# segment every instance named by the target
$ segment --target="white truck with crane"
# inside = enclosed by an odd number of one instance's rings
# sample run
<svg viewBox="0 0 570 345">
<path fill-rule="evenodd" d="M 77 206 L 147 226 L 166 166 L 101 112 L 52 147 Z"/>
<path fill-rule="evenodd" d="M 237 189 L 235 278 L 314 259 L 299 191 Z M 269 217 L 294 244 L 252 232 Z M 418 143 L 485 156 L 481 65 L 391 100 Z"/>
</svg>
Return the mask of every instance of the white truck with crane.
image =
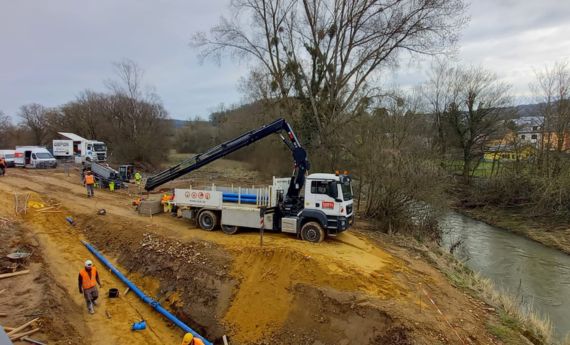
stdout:
<svg viewBox="0 0 570 345">
<path fill-rule="evenodd" d="M 241 228 L 252 228 L 278 231 L 295 234 L 304 240 L 312 242 L 320 242 L 327 236 L 334 236 L 348 229 L 354 221 L 351 179 L 348 174 L 317 173 L 306 176 L 310 166 L 307 154 L 291 127 L 283 118 L 225 142 L 157 174 L 148 178 L 145 185 L 147 192 L 151 190 L 275 133 L 285 132 L 287 136 L 279 135 L 292 153 L 294 164 L 294 170 L 291 178 L 274 178 L 272 185 L 261 188 L 231 190 L 214 186 L 202 189 L 174 189 L 174 195 L 171 202 L 182 217 L 196 220 L 200 228 L 211 231 L 220 226 L 224 233 L 234 234 Z"/>
</svg>

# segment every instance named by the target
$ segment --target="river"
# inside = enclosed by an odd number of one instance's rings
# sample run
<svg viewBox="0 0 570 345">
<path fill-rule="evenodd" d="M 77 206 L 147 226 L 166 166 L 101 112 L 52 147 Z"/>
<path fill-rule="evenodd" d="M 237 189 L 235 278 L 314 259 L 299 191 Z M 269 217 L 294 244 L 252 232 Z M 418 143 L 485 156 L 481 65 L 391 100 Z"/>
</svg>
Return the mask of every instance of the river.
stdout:
<svg viewBox="0 0 570 345">
<path fill-rule="evenodd" d="M 523 237 L 495 227 L 454 212 L 450 212 L 443 218 L 442 225 L 445 230 L 444 243 L 447 247 L 458 240 L 463 240 L 463 245 L 455 254 L 465 261 L 468 267 L 493 281 L 499 289 L 508 291 L 513 295 L 526 302 L 530 302 L 536 311 L 549 317 L 555 328 L 556 338 L 563 339 L 566 334 L 570 333 L 570 256 Z"/>
</svg>

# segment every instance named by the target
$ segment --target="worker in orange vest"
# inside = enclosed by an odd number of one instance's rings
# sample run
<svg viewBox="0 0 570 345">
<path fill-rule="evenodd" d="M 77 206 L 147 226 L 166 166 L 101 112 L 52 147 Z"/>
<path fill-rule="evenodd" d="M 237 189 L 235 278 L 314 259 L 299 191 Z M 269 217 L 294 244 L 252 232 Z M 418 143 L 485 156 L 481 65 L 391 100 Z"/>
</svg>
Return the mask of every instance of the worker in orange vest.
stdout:
<svg viewBox="0 0 570 345">
<path fill-rule="evenodd" d="M 87 189 L 87 197 L 89 198 L 94 196 L 94 190 L 95 178 L 91 171 L 87 170 L 84 177 L 83 182 Z"/>
<path fill-rule="evenodd" d="M 172 195 L 164 194 L 163 195 L 161 199 L 161 204 L 163 205 L 163 209 L 164 213 L 168 213 L 172 212 L 172 207 L 171 200 L 173 200 L 173 196 Z"/>
<path fill-rule="evenodd" d="M 5 175 L 7 167 L 7 165 L 4 158 L 2 157 L 0 157 L 0 174 L 1 176 Z"/>
<path fill-rule="evenodd" d="M 94 313 L 94 306 L 96 305 L 96 301 L 98 297 L 97 283 L 101 289 L 102 285 L 98 273 L 91 260 L 85 260 L 85 267 L 79 272 L 78 281 L 79 292 L 83 293 L 87 306 L 89 313 L 92 314 Z"/>
<path fill-rule="evenodd" d="M 190 333 L 186 333 L 183 339 L 182 344 L 183 345 L 205 345 L 203 341 L 200 339 L 195 337 Z"/>
</svg>

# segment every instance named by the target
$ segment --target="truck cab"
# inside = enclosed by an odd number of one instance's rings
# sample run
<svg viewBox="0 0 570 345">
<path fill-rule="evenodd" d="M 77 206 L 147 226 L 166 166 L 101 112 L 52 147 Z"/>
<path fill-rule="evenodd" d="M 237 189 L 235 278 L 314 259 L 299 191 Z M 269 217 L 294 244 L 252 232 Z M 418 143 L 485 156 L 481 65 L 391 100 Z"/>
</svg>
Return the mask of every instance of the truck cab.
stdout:
<svg viewBox="0 0 570 345">
<path fill-rule="evenodd" d="M 107 148 L 104 142 L 96 141 L 90 141 L 92 140 L 84 142 L 85 150 L 85 160 L 89 161 L 102 162 L 106 161 L 107 157 Z"/>
<path fill-rule="evenodd" d="M 320 242 L 327 236 L 334 236 L 348 229 L 353 223 L 353 196 L 350 176 L 346 175 L 325 173 L 315 173 L 307 176 L 301 195 L 302 206 L 298 209 L 283 207 L 284 213 L 281 218 L 281 231 L 296 234 L 304 240 L 312 242 Z M 273 182 L 278 195 L 280 192 L 279 182 L 285 184 L 286 180 Z"/>
<path fill-rule="evenodd" d="M 324 173 L 317 173 L 308 175 L 305 182 L 304 195 L 304 208 L 301 212 L 300 216 L 301 220 L 301 227 L 306 220 L 315 218 L 319 221 L 326 231 L 328 235 L 335 235 L 347 229 L 353 220 L 353 197 L 350 177 L 346 175 L 340 175 Z"/>
</svg>

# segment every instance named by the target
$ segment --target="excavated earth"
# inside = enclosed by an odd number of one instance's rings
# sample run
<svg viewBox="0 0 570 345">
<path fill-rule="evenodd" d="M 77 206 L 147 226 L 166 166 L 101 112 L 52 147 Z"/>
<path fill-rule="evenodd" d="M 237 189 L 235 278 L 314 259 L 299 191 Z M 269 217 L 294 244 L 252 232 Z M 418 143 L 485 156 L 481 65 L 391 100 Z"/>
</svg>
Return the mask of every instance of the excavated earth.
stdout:
<svg viewBox="0 0 570 345">
<path fill-rule="evenodd" d="M 87 199 L 76 170 L 69 175 L 59 170 L 38 171 L 10 169 L 5 177 L 0 178 L 0 217 L 7 220 L 1 234 L 1 255 L 17 247 L 33 245 L 36 250 L 28 265 L 35 274 L 0 280 L 0 290 L 9 289 L 0 296 L 0 313 L 9 299 L 10 316 L 0 319 L 0 325 L 13 327 L 28 320 L 32 310 L 41 311 L 42 332 L 37 337 L 58 344 L 178 344 L 184 333 L 131 294 L 124 294 L 125 286 L 97 261 L 103 279 L 102 300 L 95 315 L 87 315 L 82 297 L 77 290 L 77 273 L 85 259 L 93 258 L 79 240 L 85 240 L 93 244 L 136 284 L 193 328 L 216 344 L 222 344 L 222 336 L 227 335 L 231 345 L 250 344 L 306 344 L 310 345 L 379 344 L 501 344 L 486 330 L 487 319 L 496 318 L 485 304 L 473 299 L 451 286 L 442 274 L 417 257 L 400 248 L 387 245 L 368 238 L 364 232 L 350 231 L 320 244 L 306 243 L 286 234 L 266 233 L 261 247 L 259 235 L 253 231 L 229 236 L 222 233 L 199 230 L 190 222 L 163 214 L 152 217 L 139 216 L 130 205 L 137 192 L 97 190 L 94 199 Z M 14 215 L 14 193 L 30 194 L 31 206 L 25 215 Z M 141 319 L 147 320 L 148 330 L 131 333 L 130 324 Z M 117 300 L 105 297 L 107 288 L 118 287 L 122 294 Z M 197 184 L 212 181 L 199 174 L 200 179 L 183 182 Z M 106 215 L 97 215 L 97 210 L 106 209 Z M 73 217 L 74 225 L 69 224 L 65 217 Z"/>
</svg>

